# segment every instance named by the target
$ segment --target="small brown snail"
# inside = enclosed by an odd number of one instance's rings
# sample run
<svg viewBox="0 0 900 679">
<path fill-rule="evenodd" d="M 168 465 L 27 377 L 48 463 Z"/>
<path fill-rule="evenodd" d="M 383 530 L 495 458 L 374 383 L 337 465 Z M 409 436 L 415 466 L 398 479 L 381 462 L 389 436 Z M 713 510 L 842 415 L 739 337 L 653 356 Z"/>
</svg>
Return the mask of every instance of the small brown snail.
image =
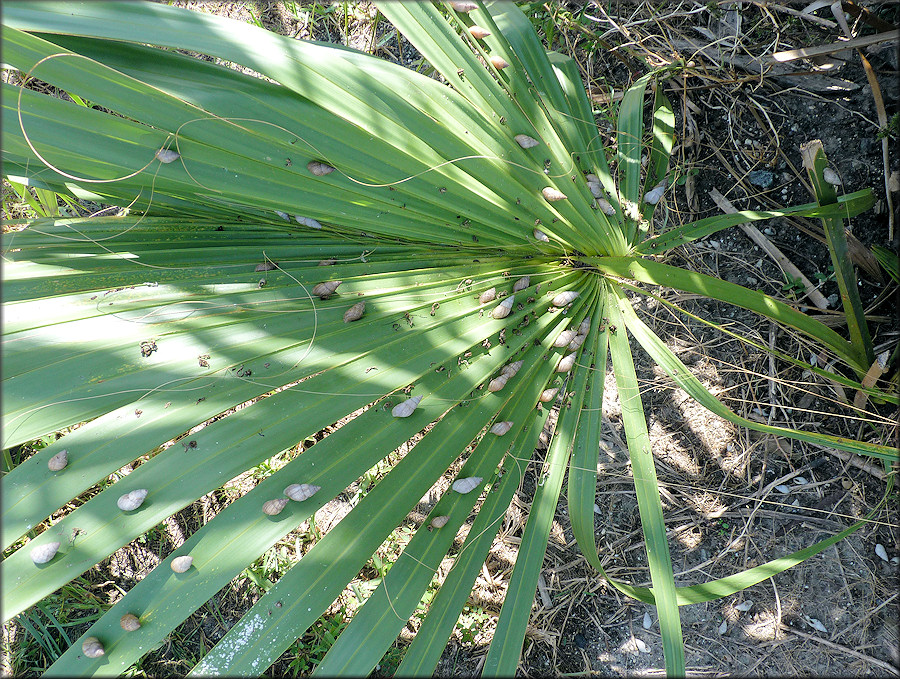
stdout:
<svg viewBox="0 0 900 679">
<path fill-rule="evenodd" d="M 313 160 L 306 165 L 309 172 L 316 176 L 323 176 L 329 174 L 334 171 L 334 167 L 320 161 Z"/>
<path fill-rule="evenodd" d="M 518 279 L 514 285 L 512 291 L 517 292 L 525 289 L 530 286 L 530 276 L 525 276 Z"/>
<path fill-rule="evenodd" d="M 542 231 L 538 229 L 533 229 L 533 235 L 536 240 L 543 242 L 549 242 L 549 237 Z"/>
<path fill-rule="evenodd" d="M 430 525 L 434 528 L 440 528 L 447 524 L 449 520 L 449 515 L 443 515 L 441 516 L 436 516 L 431 520 Z"/>
<path fill-rule="evenodd" d="M 123 511 L 131 511 L 135 510 L 141 506 L 145 500 L 149 491 L 146 489 L 137 489 L 121 496 L 117 501 L 117 506 Z"/>
<path fill-rule="evenodd" d="M 556 295 L 551 302 L 553 306 L 559 307 L 563 307 L 569 304 L 579 297 L 580 293 L 576 291 L 565 291 Z"/>
<path fill-rule="evenodd" d="M 494 319 L 501 319 L 507 317 L 511 313 L 512 307 L 515 301 L 515 297 L 512 295 L 506 298 L 492 310 L 491 315 Z"/>
<path fill-rule="evenodd" d="M 453 0 L 449 3 L 453 9 L 458 12 L 467 13 L 477 8 L 477 4 L 475 2 L 468 0 Z"/>
<path fill-rule="evenodd" d="M 565 373 L 569 372 L 572 368 L 574 366 L 577 354 L 573 353 L 568 355 L 561 359 L 557 365 L 556 370 L 558 372 Z"/>
<path fill-rule="evenodd" d="M 485 29 L 476 25 L 474 25 L 468 28 L 468 30 L 471 35 L 477 39 L 483 39 L 491 35 L 491 33 Z"/>
<path fill-rule="evenodd" d="M 506 434 L 511 428 L 514 422 L 511 421 L 502 421 L 494 424 L 490 429 L 490 433 L 494 434 L 498 436 L 502 436 Z"/>
<path fill-rule="evenodd" d="M 558 190 L 552 187 L 545 187 L 541 192 L 544 198 L 549 202 L 554 202 L 563 200 L 568 199 L 566 195 Z"/>
<path fill-rule="evenodd" d="M 284 494 L 292 500 L 299 502 L 302 502 L 316 494 L 321 488 L 320 486 L 311 484 L 292 484 L 284 489 Z"/>
<path fill-rule="evenodd" d="M 561 331 L 553 343 L 552 347 L 561 348 L 566 346 L 577 336 L 577 332 L 575 330 L 567 329 L 562 331 Z"/>
<path fill-rule="evenodd" d="M 120 625 L 123 630 L 130 632 L 135 631 L 141 627 L 141 625 L 138 617 L 131 613 L 127 613 L 120 618 Z"/>
<path fill-rule="evenodd" d="M 48 463 L 48 467 L 52 472 L 60 471 L 66 467 L 68 462 L 68 453 L 67 449 L 63 449 L 63 450 L 51 457 Z"/>
<path fill-rule="evenodd" d="M 335 291 L 342 282 L 343 281 L 327 281 L 315 285 L 312 292 L 324 300 L 329 298 Z"/>
<path fill-rule="evenodd" d="M 105 650 L 103 646 L 97 638 L 92 636 L 86 637 L 82 645 L 82 650 L 85 656 L 89 658 L 97 658 L 102 656 L 105 654 Z"/>
<path fill-rule="evenodd" d="M 496 288 L 492 287 L 484 292 L 479 296 L 479 303 L 484 304 L 488 303 L 492 301 L 496 298 Z"/>
<path fill-rule="evenodd" d="M 343 321 L 346 323 L 358 320 L 364 315 L 365 307 L 365 302 L 358 302 L 349 308 L 343 315 Z"/>
<path fill-rule="evenodd" d="M 287 498 L 281 498 L 269 500 L 264 503 L 262 508 L 264 513 L 268 515 L 273 516 L 280 514 L 289 501 Z"/>
<path fill-rule="evenodd" d="M 553 400 L 556 396 L 559 391 L 559 387 L 557 387 L 544 390 L 539 398 L 540 401 L 545 403 Z"/>
<path fill-rule="evenodd" d="M 492 392 L 498 392 L 504 388 L 510 376 L 504 373 L 499 376 L 491 380 L 488 386 L 488 390 Z"/>
<path fill-rule="evenodd" d="M 514 137 L 515 141 L 524 149 L 532 148 L 540 144 L 537 140 L 525 134 L 519 134 Z"/>
<path fill-rule="evenodd" d="M 521 360 L 512 362 L 504 366 L 501 370 L 501 374 L 509 377 L 510 378 L 514 377 L 521 368 L 524 362 Z"/>
<path fill-rule="evenodd" d="M 497 55 L 494 55 L 489 58 L 490 63 L 498 70 L 501 70 L 509 67 L 509 63 L 507 62 L 501 57 Z"/>
</svg>

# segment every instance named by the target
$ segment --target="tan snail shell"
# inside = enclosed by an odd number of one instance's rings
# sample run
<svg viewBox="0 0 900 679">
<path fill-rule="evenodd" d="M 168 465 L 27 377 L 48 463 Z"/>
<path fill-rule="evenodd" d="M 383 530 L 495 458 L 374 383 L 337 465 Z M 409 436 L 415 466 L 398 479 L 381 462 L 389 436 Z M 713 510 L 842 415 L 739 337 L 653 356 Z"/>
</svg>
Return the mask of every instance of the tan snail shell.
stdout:
<svg viewBox="0 0 900 679">
<path fill-rule="evenodd" d="M 477 8 L 477 3 L 471 1 L 457 0 L 453 0 L 449 3 L 453 9 L 458 12 L 467 13 Z"/>
<path fill-rule="evenodd" d="M 492 392 L 497 392 L 503 389 L 508 381 L 509 376 L 505 373 L 491 380 L 488 386 L 488 390 Z"/>
<path fill-rule="evenodd" d="M 154 156 L 162 163 L 167 164 L 173 162 L 180 157 L 180 154 L 173 150 L 164 148 L 158 150 Z"/>
<path fill-rule="evenodd" d="M 576 360 L 577 354 L 573 353 L 568 355 L 561 359 L 557 365 L 556 370 L 557 372 L 566 373 L 570 371 L 574 365 Z"/>
<path fill-rule="evenodd" d="M 457 479 L 452 485 L 453 490 L 461 494 L 467 494 L 476 488 L 482 482 L 482 477 L 466 477 L 468 478 Z"/>
<path fill-rule="evenodd" d="M 543 242 L 549 242 L 549 237 L 542 231 L 538 229 L 533 229 L 533 235 L 536 240 Z"/>
<path fill-rule="evenodd" d="M 602 188 L 600 183 L 596 182 L 589 181 L 587 184 L 590 191 L 592 195 L 595 199 L 601 199 L 603 194 L 602 193 Z"/>
<path fill-rule="evenodd" d="M 471 35 L 477 39 L 483 39 L 491 35 L 489 31 L 477 25 L 474 25 L 468 28 L 468 30 Z"/>
<path fill-rule="evenodd" d="M 592 319 L 586 317 L 579 326 L 578 331 L 578 335 L 587 335 L 590 329 L 592 323 Z"/>
<path fill-rule="evenodd" d="M 556 295 L 551 302 L 553 306 L 559 307 L 563 307 L 571 303 L 580 296 L 580 293 L 576 291 L 565 291 Z"/>
<path fill-rule="evenodd" d="M 122 511 L 131 511 L 135 510 L 141 506 L 145 500 L 149 491 L 146 489 L 138 489 L 125 494 L 118 498 L 117 505 Z"/>
<path fill-rule="evenodd" d="M 492 287 L 481 294 L 478 299 L 480 304 L 485 304 L 490 302 L 496 299 L 496 287 Z"/>
<path fill-rule="evenodd" d="M 57 541 L 44 544 L 34 548 L 30 552 L 31 559 L 36 564 L 41 564 L 46 563 L 52 560 L 58 551 L 61 543 Z"/>
<path fill-rule="evenodd" d="M 509 67 L 509 63 L 505 61 L 502 57 L 495 55 L 489 58 L 490 63 L 498 70 L 501 70 Z"/>
<path fill-rule="evenodd" d="M 268 500 L 264 503 L 262 509 L 266 515 L 274 516 L 280 514 L 289 501 L 288 497 Z"/>
<path fill-rule="evenodd" d="M 316 220 L 311 218 L 295 215 L 295 220 L 300 224 L 317 230 L 322 228 L 322 225 Z"/>
<path fill-rule="evenodd" d="M 515 141 L 524 149 L 532 148 L 539 145 L 539 141 L 527 135 L 523 134 L 519 134 L 514 137 Z"/>
<path fill-rule="evenodd" d="M 358 302 L 349 308 L 343 315 L 343 321 L 346 323 L 358 320 L 363 316 L 365 309 L 365 302 Z"/>
<path fill-rule="evenodd" d="M 502 421 L 498 422 L 491 426 L 489 432 L 498 436 L 502 436 L 506 434 L 511 428 L 514 422 L 511 421 Z"/>
<path fill-rule="evenodd" d="M 523 361 L 519 360 L 508 364 L 501 369 L 501 374 L 505 375 L 511 378 L 516 375 L 523 365 Z"/>
<path fill-rule="evenodd" d="M 324 300 L 329 298 L 335 291 L 342 282 L 343 281 L 329 281 L 316 284 L 313 289 L 312 293 Z"/>
<path fill-rule="evenodd" d="M 662 197 L 666 188 L 665 181 L 644 195 L 644 202 L 651 205 L 656 205 Z"/>
<path fill-rule="evenodd" d="M 68 453 L 67 449 L 63 449 L 63 450 L 51 457 L 47 464 L 49 469 L 55 472 L 60 471 L 66 467 L 68 462 Z"/>
<path fill-rule="evenodd" d="M 193 556 L 183 555 L 173 559 L 170 566 L 173 571 L 177 573 L 183 573 L 189 570 L 192 566 Z"/>
<path fill-rule="evenodd" d="M 530 286 L 530 276 L 525 276 L 518 279 L 514 285 L 512 291 L 514 292 L 518 292 L 527 288 Z"/>
<path fill-rule="evenodd" d="M 555 387 L 546 389 L 542 392 L 539 398 L 540 402 L 546 403 L 552 401 L 556 396 L 559 391 L 559 387 Z"/>
<path fill-rule="evenodd" d="M 141 625 L 138 617 L 131 613 L 127 613 L 121 617 L 120 622 L 121 628 L 129 632 L 135 631 L 141 627 Z"/>
<path fill-rule="evenodd" d="M 586 335 L 578 334 L 567 346 L 568 351 L 575 351 L 582 345 L 586 338 Z"/>
<path fill-rule="evenodd" d="M 402 418 L 409 417 L 416 409 L 422 398 L 422 396 L 415 396 L 404 401 L 395 406 L 392 410 L 393 417 L 398 418 Z"/>
<path fill-rule="evenodd" d="M 506 317 L 511 313 L 512 307 L 515 301 L 515 297 L 511 295 L 505 299 L 497 306 L 492 310 L 491 315 L 494 319 L 501 319 Z"/>
<path fill-rule="evenodd" d="M 615 216 L 616 212 L 615 208 L 606 200 L 601 198 L 597 200 L 598 206 L 602 212 L 608 216 Z"/>
<path fill-rule="evenodd" d="M 553 187 L 545 187 L 541 192 L 544 198 L 549 202 L 554 202 L 568 199 L 566 195 L 557 189 Z"/>
<path fill-rule="evenodd" d="M 577 331 L 570 329 L 562 330 L 553 343 L 552 347 L 560 348 L 567 346 L 577 335 Z"/>
<path fill-rule="evenodd" d="M 323 176 L 329 174 L 334 171 L 334 167 L 320 161 L 313 160 L 306 165 L 309 172 L 316 176 Z"/>
<path fill-rule="evenodd" d="M 431 521 L 430 524 L 433 528 L 440 528 L 447 524 L 449 520 L 449 516 L 447 515 L 435 516 Z"/>
<path fill-rule="evenodd" d="M 85 656 L 92 659 L 100 657 L 105 654 L 105 650 L 103 646 L 97 638 L 93 636 L 90 636 L 85 638 L 82 645 L 82 651 Z"/>
<path fill-rule="evenodd" d="M 321 489 L 321 485 L 305 484 L 292 484 L 285 488 L 284 494 L 292 500 L 299 502 L 304 501 L 316 494 Z"/>
</svg>

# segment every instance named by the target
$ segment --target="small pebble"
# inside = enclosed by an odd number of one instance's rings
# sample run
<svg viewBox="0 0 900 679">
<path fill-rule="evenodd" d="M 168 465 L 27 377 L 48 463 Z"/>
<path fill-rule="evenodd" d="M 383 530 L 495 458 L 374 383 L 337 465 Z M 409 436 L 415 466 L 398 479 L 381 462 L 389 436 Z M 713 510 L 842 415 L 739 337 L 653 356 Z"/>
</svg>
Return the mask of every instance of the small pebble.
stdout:
<svg viewBox="0 0 900 679">
<path fill-rule="evenodd" d="M 775 180 L 775 176 L 772 172 L 761 170 L 753 170 L 748 175 L 748 181 L 754 185 L 766 189 L 772 186 Z"/>
</svg>

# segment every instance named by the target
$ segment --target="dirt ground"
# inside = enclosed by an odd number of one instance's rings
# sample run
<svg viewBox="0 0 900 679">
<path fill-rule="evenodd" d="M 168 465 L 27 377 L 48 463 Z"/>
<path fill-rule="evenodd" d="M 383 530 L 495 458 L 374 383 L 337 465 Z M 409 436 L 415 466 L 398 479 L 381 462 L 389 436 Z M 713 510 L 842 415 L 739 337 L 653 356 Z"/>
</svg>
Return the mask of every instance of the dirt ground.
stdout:
<svg viewBox="0 0 900 679">
<path fill-rule="evenodd" d="M 664 17 L 655 3 L 592 3 L 579 24 L 573 20 L 582 3 L 552 2 L 544 9 L 558 29 L 553 46 L 576 56 L 597 103 L 615 99 L 645 67 L 683 58 L 692 65 L 661 83 L 677 114 L 673 180 L 657 229 L 721 212 L 709 193 L 715 188 L 739 210 L 812 202 L 799 152 L 800 144 L 819 138 L 847 193 L 871 186 L 879 200 L 874 209 L 850 221 L 850 232 L 864 246 L 890 246 L 886 184 L 877 100 L 858 52 L 846 50 L 791 62 L 761 76 L 754 62 L 775 52 L 836 43 L 844 34 L 827 6 L 804 17 L 748 1 L 735 13 L 733 3 L 667 3 Z M 723 577 L 791 553 L 830 536 L 867 515 L 886 494 L 885 474 L 875 465 L 838 456 L 831 450 L 740 430 L 691 401 L 635 347 L 678 585 L 690 585 Z M 729 598 L 681 607 L 688 671 L 691 676 L 896 676 L 900 658 L 897 587 L 900 540 L 895 493 L 858 532 L 802 564 Z M 808 361 L 817 359 L 798 338 L 733 307 L 668 291 L 662 298 L 695 316 L 677 314 L 650 298 L 635 298 L 635 308 L 691 369 L 739 414 L 768 423 L 811 428 L 853 437 L 872 434 L 860 420 L 843 418 L 846 409 L 829 384 L 705 326 L 701 320 L 726 321 L 731 332 Z M 559 504 L 519 668 L 523 676 L 663 676 L 664 661 L 655 609 L 622 596 L 585 562 L 572 535 L 564 501 Z M 650 583 L 613 381 L 610 375 L 604 399 L 606 417 L 600 454 L 595 527 L 599 555 L 610 576 L 638 585 Z M 468 634 L 458 628 L 437 669 L 437 676 L 471 676 L 481 668 L 512 568 L 536 479 L 527 475 L 470 601 L 486 615 Z M 676 251 L 667 261 L 762 290 L 827 317 L 744 231 L 734 228 Z M 256 600 L 254 589 L 244 580 L 221 592 L 146 659 L 141 668 L 152 674 L 186 672 L 189 657 L 212 646 Z M 166 529 L 124 549 L 85 576 L 110 602 L 190 532 L 230 499 L 223 489 L 169 520 Z M 829 255 L 813 220 L 785 219 L 757 224 L 764 238 L 779 248 L 834 305 L 838 287 L 829 273 Z M 878 352 L 897 342 L 898 287 L 871 265 L 857 269 Z M 309 28 L 281 3 L 220 3 L 215 12 L 250 21 L 247 8 L 267 27 L 292 36 L 310 37 Z M 877 44 L 863 51 L 875 74 L 888 119 L 899 109 L 897 42 Z M 315 24 L 313 37 L 371 47 L 390 29 L 366 26 L 373 13 L 364 7 L 342 35 L 339 21 Z M 316 513 L 318 528 L 335 522 L 349 507 L 353 490 Z M 408 63 L 417 57 L 407 43 L 385 40 L 380 54 Z M 900 9 L 887 3 L 863 3 L 883 22 L 900 25 Z M 281 676 L 297 670 L 296 650 L 284 655 L 268 674 Z M 887 431 L 898 413 L 871 406 L 873 423 Z M 900 168 L 896 118 L 887 176 Z M 850 16 L 850 27 L 867 36 L 876 30 Z M 339 604 L 331 617 L 340 626 Z"/>
</svg>

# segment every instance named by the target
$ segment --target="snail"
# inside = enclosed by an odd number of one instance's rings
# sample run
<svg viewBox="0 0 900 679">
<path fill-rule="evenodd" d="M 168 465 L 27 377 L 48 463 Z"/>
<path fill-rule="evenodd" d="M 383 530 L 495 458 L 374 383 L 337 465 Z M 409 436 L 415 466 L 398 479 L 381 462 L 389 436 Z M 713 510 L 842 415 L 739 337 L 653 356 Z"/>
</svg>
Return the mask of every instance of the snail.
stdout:
<svg viewBox="0 0 900 679">
<path fill-rule="evenodd" d="M 120 625 L 123 630 L 130 632 L 135 631 L 141 627 L 141 625 L 138 617 L 131 613 L 127 613 L 120 618 Z"/>
<path fill-rule="evenodd" d="M 515 296 L 511 295 L 505 299 L 497 306 L 492 310 L 491 315 L 494 319 L 501 319 L 507 317 L 510 313 L 515 300 Z"/>
<path fill-rule="evenodd" d="M 572 340 L 576 337 L 577 333 L 575 330 L 567 329 L 562 331 L 561 331 L 553 343 L 553 347 L 557 348 L 561 348 L 568 345 Z"/>
<path fill-rule="evenodd" d="M 316 494 L 321 489 L 321 485 L 305 484 L 292 484 L 285 488 L 284 494 L 292 500 L 299 502 L 302 502 Z"/>
<path fill-rule="evenodd" d="M 510 377 L 514 377 L 522 366 L 524 361 L 520 360 L 508 364 L 501 369 L 501 374 Z"/>
<path fill-rule="evenodd" d="M 587 335 L 590 329 L 592 322 L 590 318 L 585 318 L 579 326 L 578 331 L 578 335 Z"/>
<path fill-rule="evenodd" d="M 474 25 L 468 28 L 468 30 L 471 35 L 477 39 L 483 39 L 491 35 L 489 31 L 477 25 Z"/>
<path fill-rule="evenodd" d="M 590 191 L 592 195 L 595 199 L 601 199 L 603 194 L 602 193 L 602 188 L 599 182 L 592 181 L 588 181 L 587 184 Z"/>
<path fill-rule="evenodd" d="M 566 348 L 570 351 L 576 351 L 582 344 L 586 338 L 586 335 L 578 334 L 570 341 Z"/>
<path fill-rule="evenodd" d="M 416 396 L 402 402 L 393 408 L 391 412 L 394 417 L 399 418 L 409 417 L 415 410 L 422 399 L 422 396 Z"/>
<path fill-rule="evenodd" d="M 183 573 L 189 570 L 192 565 L 193 557 L 185 555 L 174 558 L 171 563 L 170 566 L 173 571 L 177 573 Z"/>
<path fill-rule="evenodd" d="M 479 297 L 478 300 L 480 304 L 484 304 L 488 303 L 492 301 L 496 298 L 496 289 L 497 288 L 493 287 L 483 292 Z"/>
<path fill-rule="evenodd" d="M 262 508 L 264 513 L 268 515 L 273 516 L 280 514 L 289 501 L 287 498 L 281 498 L 277 499 L 272 499 L 265 502 Z"/>
<path fill-rule="evenodd" d="M 121 496 L 117 501 L 117 506 L 123 511 L 131 511 L 135 510 L 141 506 L 145 500 L 149 491 L 146 489 L 137 489 Z"/>
<path fill-rule="evenodd" d="M 335 291 L 342 282 L 343 281 L 328 281 L 316 284 L 313 289 L 313 294 L 318 296 L 324 300 L 328 299 Z"/>
<path fill-rule="evenodd" d="M 558 372 L 565 373 L 569 372 L 572 368 L 574 366 L 577 354 L 573 353 L 568 355 L 561 359 L 557 365 L 556 370 Z"/>
<path fill-rule="evenodd" d="M 358 302 L 349 308 L 343 315 L 343 321 L 346 323 L 358 320 L 363 316 L 365 309 L 365 302 Z"/>
<path fill-rule="evenodd" d="M 543 242 L 549 242 L 549 237 L 542 231 L 538 229 L 533 229 L 533 235 L 536 240 Z"/>
<path fill-rule="evenodd" d="M 532 148 L 539 145 L 539 141 L 527 135 L 523 134 L 519 134 L 514 136 L 514 140 L 524 149 Z"/>
<path fill-rule="evenodd" d="M 518 292 L 527 288 L 530 286 L 530 276 L 525 276 L 518 279 L 514 285 L 512 291 L 514 292 Z"/>
<path fill-rule="evenodd" d="M 545 187 L 541 192 L 544 198 L 549 202 L 554 202 L 568 199 L 566 195 L 555 188 L 551 187 Z"/>
<path fill-rule="evenodd" d="M 461 494 L 467 494 L 476 488 L 482 482 L 482 477 L 466 477 L 468 478 L 457 479 L 452 485 L 453 490 Z"/>
<path fill-rule="evenodd" d="M 509 67 L 509 63 L 505 61 L 502 57 L 495 55 L 489 58 L 490 63 L 498 70 L 501 70 L 505 68 Z"/>
<path fill-rule="evenodd" d="M 320 161 L 313 160 L 306 165 L 309 172 L 316 176 L 323 176 L 329 174 L 334 171 L 334 167 Z"/>
<path fill-rule="evenodd" d="M 434 528 L 440 528 L 447 524 L 449 520 L 449 515 L 443 515 L 441 516 L 437 516 L 432 519 L 429 525 Z"/>
<path fill-rule="evenodd" d="M 502 390 L 505 386 L 510 376 L 504 373 L 499 376 L 491 380 L 488 386 L 488 390 L 492 392 L 496 392 Z"/>
<path fill-rule="evenodd" d="M 47 464 L 49 469 L 55 472 L 60 471 L 66 467 L 68 462 L 68 453 L 67 449 L 63 449 L 63 450 L 51 457 Z"/>
<path fill-rule="evenodd" d="M 544 402 L 544 403 L 552 401 L 556 396 L 559 391 L 559 387 L 555 387 L 546 389 L 542 392 L 539 398 L 540 402 Z"/>
<path fill-rule="evenodd" d="M 467 13 L 477 8 L 477 3 L 470 1 L 454 0 L 449 3 L 453 9 L 458 12 Z"/>
<path fill-rule="evenodd" d="M 551 303 L 554 306 L 559 307 L 563 307 L 569 304 L 579 297 L 580 293 L 576 291 L 566 291 L 558 294 L 554 297 Z"/>
<path fill-rule="evenodd" d="M 489 432 L 498 436 L 502 436 L 506 434 L 511 428 L 513 424 L 513 421 L 502 421 L 494 424 L 490 429 Z"/>
<path fill-rule="evenodd" d="M 103 646 L 97 638 L 93 636 L 90 636 L 85 638 L 82 645 L 82 651 L 86 657 L 93 659 L 103 656 L 105 654 L 105 650 Z"/>
<path fill-rule="evenodd" d="M 600 198 L 596 201 L 601 211 L 608 216 L 612 216 L 616 214 L 615 208 L 605 199 Z"/>
<path fill-rule="evenodd" d="M 56 554 L 60 546 L 60 542 L 57 541 L 44 544 L 34 548 L 31 550 L 30 554 L 32 561 L 36 564 L 41 564 L 46 563 L 52 560 Z"/>
<path fill-rule="evenodd" d="M 276 269 L 277 264 L 273 262 L 268 261 L 264 263 L 256 265 L 254 272 L 264 272 Z"/>
<path fill-rule="evenodd" d="M 180 157 L 180 154 L 173 150 L 163 148 L 165 149 L 160 149 L 156 152 L 155 157 L 162 163 L 167 164 L 173 162 Z"/>
<path fill-rule="evenodd" d="M 842 182 L 839 176 L 833 169 L 829 167 L 825 167 L 823 170 L 823 177 L 825 181 L 829 184 L 835 186 L 840 186 Z"/>
<path fill-rule="evenodd" d="M 318 266 L 330 266 L 335 264 L 337 260 L 333 258 L 328 258 L 330 259 L 324 259 L 319 261 Z"/>
<path fill-rule="evenodd" d="M 279 216 L 282 220 L 289 221 L 290 219 L 289 215 L 286 213 L 278 210 L 274 210 L 275 214 Z"/>
<path fill-rule="evenodd" d="M 321 223 L 314 219 L 297 215 L 294 216 L 295 220 L 300 224 L 315 229 L 321 229 L 322 227 Z"/>
</svg>

